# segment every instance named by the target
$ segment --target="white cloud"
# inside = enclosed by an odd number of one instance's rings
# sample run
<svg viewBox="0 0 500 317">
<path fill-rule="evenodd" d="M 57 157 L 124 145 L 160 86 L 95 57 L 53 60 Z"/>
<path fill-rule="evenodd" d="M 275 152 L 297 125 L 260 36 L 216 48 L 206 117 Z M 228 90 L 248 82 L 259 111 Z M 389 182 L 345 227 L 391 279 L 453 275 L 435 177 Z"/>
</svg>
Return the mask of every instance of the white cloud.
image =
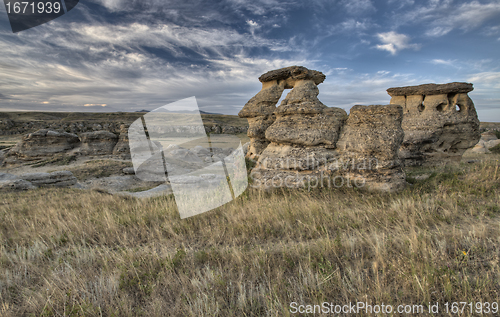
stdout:
<svg viewBox="0 0 500 317">
<path fill-rule="evenodd" d="M 120 11 L 128 9 L 126 8 L 128 7 L 124 5 L 125 1 L 123 0 L 93 0 L 96 2 L 102 5 L 111 11 Z"/>
<path fill-rule="evenodd" d="M 439 65 L 444 65 L 456 67 L 456 60 L 448 60 L 438 59 L 434 59 L 430 61 L 432 62 L 431 63 Z"/>
<path fill-rule="evenodd" d="M 339 28 L 343 31 L 363 31 L 367 30 L 370 26 L 370 23 L 366 21 L 360 21 L 353 19 L 349 19 L 339 24 Z"/>
<path fill-rule="evenodd" d="M 466 32 L 477 28 L 485 24 L 486 22 L 500 17 L 500 2 L 496 0 L 486 3 L 482 3 L 478 1 L 474 1 L 458 4 L 451 0 L 432 0 L 423 5 L 412 7 L 407 13 L 396 15 L 397 25 L 412 24 L 423 24 L 426 30 L 425 35 L 432 37 L 438 37 L 443 36 L 456 29 L 460 29 Z"/>
<path fill-rule="evenodd" d="M 392 6 L 397 3 L 398 9 L 400 9 L 405 6 L 410 6 L 414 5 L 415 0 L 388 0 L 388 4 Z"/>
<path fill-rule="evenodd" d="M 383 44 L 379 44 L 374 47 L 378 48 L 376 49 L 389 51 L 393 56 L 399 51 L 405 49 L 419 49 L 421 45 L 417 44 L 410 44 L 410 37 L 404 34 L 399 34 L 393 31 L 383 33 L 378 33 L 377 36 Z"/>
<path fill-rule="evenodd" d="M 249 26 L 252 27 L 258 27 L 258 23 L 252 20 L 248 20 L 246 21 Z"/>
<path fill-rule="evenodd" d="M 343 0 L 342 3 L 348 13 L 353 15 L 357 15 L 369 12 L 372 12 L 376 10 L 371 1 L 372 0 Z"/>
</svg>

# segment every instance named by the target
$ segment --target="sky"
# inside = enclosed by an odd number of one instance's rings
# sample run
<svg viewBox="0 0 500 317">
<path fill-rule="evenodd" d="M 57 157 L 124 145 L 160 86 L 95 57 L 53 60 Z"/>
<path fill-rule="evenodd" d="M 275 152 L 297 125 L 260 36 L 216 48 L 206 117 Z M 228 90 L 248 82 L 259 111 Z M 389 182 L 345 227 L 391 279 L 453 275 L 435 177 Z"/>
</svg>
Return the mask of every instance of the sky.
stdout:
<svg viewBox="0 0 500 317">
<path fill-rule="evenodd" d="M 81 0 L 73 10 L 50 22 L 18 33 L 12 33 L 5 6 L 0 6 L 0 111 L 123 111 L 152 110 L 174 101 L 195 96 L 202 111 L 236 115 L 246 102 L 260 90 L 259 76 L 267 71 L 293 65 L 299 65 L 323 72 L 327 78 L 319 87 L 319 99 L 328 107 L 339 107 L 348 111 L 353 105 L 389 104 L 390 97 L 386 92 L 387 88 L 429 83 L 472 82 L 475 90 L 468 94 L 474 100 L 480 121 L 500 122 L 500 0 L 485 1 L 433 0 L 311 0 L 307 1 L 247 0 Z"/>
</svg>

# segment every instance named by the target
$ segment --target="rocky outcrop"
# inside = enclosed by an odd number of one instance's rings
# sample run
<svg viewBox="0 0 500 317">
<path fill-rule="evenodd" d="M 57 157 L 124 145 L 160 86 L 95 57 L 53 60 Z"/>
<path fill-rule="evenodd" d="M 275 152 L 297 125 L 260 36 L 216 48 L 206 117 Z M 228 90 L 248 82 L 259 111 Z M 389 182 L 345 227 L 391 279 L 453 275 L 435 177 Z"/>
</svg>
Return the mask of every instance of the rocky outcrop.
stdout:
<svg viewBox="0 0 500 317">
<path fill-rule="evenodd" d="M 90 132 L 81 134 L 81 145 L 78 154 L 83 155 L 111 155 L 118 141 L 118 137 L 113 133 L 106 131 L 97 131 L 95 132 Z"/>
<path fill-rule="evenodd" d="M 10 180 L 1 180 L 0 183 L 0 191 L 22 191 L 26 190 L 35 189 L 36 187 L 28 181 L 20 179 L 14 179 Z"/>
<path fill-rule="evenodd" d="M 81 183 L 82 188 L 87 189 L 96 189 L 111 193 L 129 190 L 134 190 L 139 188 L 150 187 L 155 187 L 165 182 L 153 182 L 143 181 L 139 179 L 133 175 L 128 175 L 126 176 L 114 176 L 91 179 L 85 181 Z"/>
<path fill-rule="evenodd" d="M 43 129 L 27 135 L 15 146 L 7 153 L 5 160 L 8 164 L 19 160 L 26 161 L 38 159 L 42 157 L 47 157 L 66 152 L 78 146 L 80 142 L 80 140 L 77 135 L 69 133 L 52 131 L 52 130 Z"/>
<path fill-rule="evenodd" d="M 131 159 L 128 134 L 128 126 L 123 124 L 120 128 L 120 134 L 118 138 L 118 142 L 116 144 L 113 149 L 112 154 L 115 155 L 119 156 L 124 159 Z"/>
<path fill-rule="evenodd" d="M 7 131 L 13 128 L 15 125 L 13 121 L 7 118 L 4 118 L 0 119 L 0 131 Z"/>
<path fill-rule="evenodd" d="M 404 133 L 401 124 L 403 117 L 403 109 L 397 105 L 387 105 L 385 106 L 355 106 L 351 108 L 349 117 L 337 145 L 337 149 L 340 155 L 340 161 L 345 162 L 347 167 L 338 170 L 339 175 L 365 181 L 366 189 L 374 191 L 394 192 L 403 189 L 406 183 L 405 176 L 398 154 L 399 149 L 404 137 Z"/>
<path fill-rule="evenodd" d="M 482 133 L 480 139 L 481 140 L 485 142 L 493 141 L 494 140 L 498 140 L 496 133 L 493 131 L 489 131 Z"/>
<path fill-rule="evenodd" d="M 75 185 L 77 181 L 76 177 L 70 171 L 58 171 L 50 173 L 28 173 L 20 175 L 21 179 L 28 181 L 32 184 L 38 187 L 69 187 Z"/>
<path fill-rule="evenodd" d="M 396 105 L 378 106 L 354 106 L 349 117 L 343 109 L 327 107 L 319 101 L 317 83 L 324 81 L 324 75 L 318 72 L 294 67 L 265 73 L 261 78 L 276 80 L 273 85 L 293 89 L 274 111 L 275 120 L 265 131 L 265 138 L 261 143 L 269 143 L 260 154 L 255 168 L 250 172 L 254 187 L 262 188 L 283 187 L 310 187 L 325 186 L 332 187 L 355 186 L 369 190 L 390 192 L 402 189 L 405 184 L 405 176 L 398 158 L 398 150 L 403 138 L 403 132 L 401 128 L 402 108 Z M 249 153 L 253 150 L 250 145 Z"/>
<path fill-rule="evenodd" d="M 481 137 L 478 143 L 472 148 L 468 150 L 467 149 L 467 153 L 476 154 L 490 154 L 491 152 L 490 150 L 495 147 L 499 145 L 500 145 L 500 141 L 497 137 L 495 132 L 493 131 L 489 131 L 481 134 Z"/>
<path fill-rule="evenodd" d="M 480 138 L 478 117 L 473 103 L 467 93 L 473 90 L 472 83 L 451 83 L 442 85 L 432 84 L 414 86 L 391 88 L 386 91 L 392 97 L 390 103 L 403 106 L 403 120 L 402 125 L 405 135 L 399 154 L 406 166 L 435 165 L 453 161 L 458 162 L 466 150 L 474 146 Z"/>
<path fill-rule="evenodd" d="M 20 191 L 34 189 L 40 187 L 70 187 L 77 184 L 77 178 L 69 171 L 58 171 L 50 173 L 26 173 L 19 176 L 6 173 L 0 173 L 0 191 Z"/>
<path fill-rule="evenodd" d="M 22 191 L 36 188 L 35 186 L 28 181 L 19 178 L 19 176 L 7 173 L 0 173 L 0 191 Z"/>
</svg>

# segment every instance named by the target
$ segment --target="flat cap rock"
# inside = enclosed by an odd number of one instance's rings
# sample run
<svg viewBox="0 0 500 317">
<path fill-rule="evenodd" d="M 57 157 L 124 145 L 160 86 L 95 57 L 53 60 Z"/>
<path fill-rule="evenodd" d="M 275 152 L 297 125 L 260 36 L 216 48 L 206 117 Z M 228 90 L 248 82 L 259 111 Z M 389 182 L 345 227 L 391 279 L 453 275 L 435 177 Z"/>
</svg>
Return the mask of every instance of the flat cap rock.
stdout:
<svg viewBox="0 0 500 317">
<path fill-rule="evenodd" d="M 387 93 L 391 96 L 426 95 L 435 95 L 453 93 L 467 93 L 473 90 L 473 86 L 471 83 L 459 82 L 452 82 L 454 83 L 440 84 L 426 84 L 415 86 L 398 87 L 392 88 L 387 89 Z"/>
<path fill-rule="evenodd" d="M 274 70 L 270 71 L 260 76 L 259 79 L 260 82 L 266 82 L 276 80 L 282 80 L 290 78 L 295 79 L 312 79 L 316 85 L 320 84 L 325 80 L 326 76 L 321 72 L 314 70 L 310 70 L 305 67 L 301 66 L 292 66 Z"/>
</svg>

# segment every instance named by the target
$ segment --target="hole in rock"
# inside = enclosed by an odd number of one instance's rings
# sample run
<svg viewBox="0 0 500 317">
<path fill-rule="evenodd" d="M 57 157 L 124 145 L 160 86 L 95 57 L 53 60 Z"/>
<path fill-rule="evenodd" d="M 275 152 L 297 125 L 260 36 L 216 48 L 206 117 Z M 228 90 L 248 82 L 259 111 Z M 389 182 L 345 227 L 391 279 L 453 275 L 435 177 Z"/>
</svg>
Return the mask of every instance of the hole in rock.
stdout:
<svg viewBox="0 0 500 317">
<path fill-rule="evenodd" d="M 445 105 L 446 104 L 443 103 L 439 104 L 436 108 L 437 111 L 442 112 L 444 109 Z"/>
<path fill-rule="evenodd" d="M 425 108 L 424 104 L 422 102 L 418 107 L 418 111 L 421 112 L 423 112 Z"/>
<path fill-rule="evenodd" d="M 455 111 L 460 112 L 462 111 L 460 110 L 462 110 L 460 105 L 456 104 L 455 107 L 454 105 Z"/>
<path fill-rule="evenodd" d="M 286 97 L 287 95 L 290 91 L 291 90 L 285 89 L 283 93 L 276 105 L 276 107 L 280 106 L 282 102 Z"/>
</svg>

